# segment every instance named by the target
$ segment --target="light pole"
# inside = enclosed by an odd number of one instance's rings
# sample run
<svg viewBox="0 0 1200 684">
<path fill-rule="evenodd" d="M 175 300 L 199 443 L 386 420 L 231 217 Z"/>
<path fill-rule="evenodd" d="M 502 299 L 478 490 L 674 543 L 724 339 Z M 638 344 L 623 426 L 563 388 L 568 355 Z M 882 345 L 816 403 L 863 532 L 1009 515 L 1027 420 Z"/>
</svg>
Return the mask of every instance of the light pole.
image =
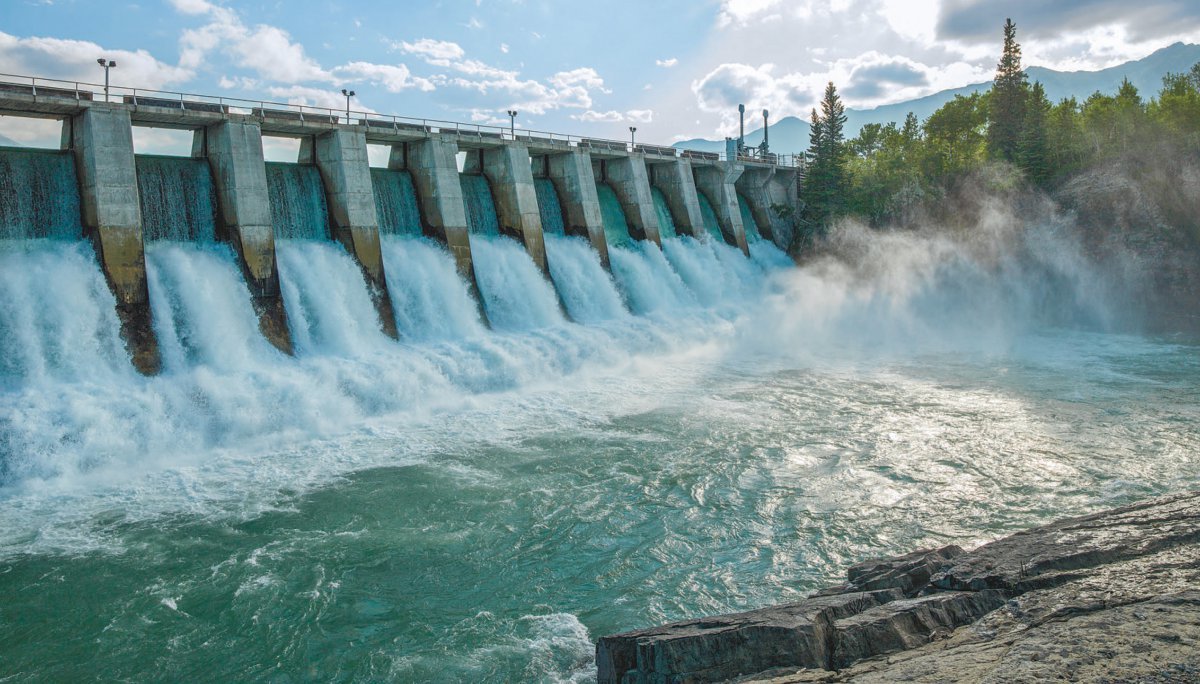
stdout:
<svg viewBox="0 0 1200 684">
<path fill-rule="evenodd" d="M 350 108 L 350 99 L 357 94 L 352 90 L 342 89 L 341 92 L 346 98 L 346 116 L 348 125 L 352 123 L 351 119 Z"/>
<path fill-rule="evenodd" d="M 510 118 L 510 135 L 515 141 L 515 118 L 518 113 L 516 110 L 507 110 L 507 114 Z"/>
<path fill-rule="evenodd" d="M 110 61 L 104 58 L 98 58 L 97 63 L 104 68 L 105 76 L 104 90 L 105 94 L 105 101 L 109 102 L 109 69 L 118 67 L 115 60 Z"/>
<path fill-rule="evenodd" d="M 635 135 L 637 128 L 633 126 L 629 126 L 629 130 L 631 134 L 631 148 L 635 147 Z"/>
</svg>

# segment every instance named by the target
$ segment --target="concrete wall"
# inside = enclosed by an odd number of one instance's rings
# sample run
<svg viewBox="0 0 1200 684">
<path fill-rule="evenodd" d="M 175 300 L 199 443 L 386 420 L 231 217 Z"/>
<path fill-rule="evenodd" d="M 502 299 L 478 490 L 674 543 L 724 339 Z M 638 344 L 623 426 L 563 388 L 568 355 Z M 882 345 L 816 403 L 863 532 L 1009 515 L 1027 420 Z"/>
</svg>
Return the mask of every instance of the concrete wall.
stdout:
<svg viewBox="0 0 1200 684">
<path fill-rule="evenodd" d="M 613 189 L 621 204 L 627 220 L 631 236 L 639 240 L 650 240 L 661 246 L 660 231 L 643 154 L 635 153 L 628 156 L 605 160 L 606 182 Z"/>
<path fill-rule="evenodd" d="M 553 183 L 562 204 L 566 234 L 587 237 L 598 254 L 604 269 L 610 269 L 608 250 L 603 222 L 590 155 L 586 152 L 577 150 L 569 153 L 550 155 L 546 164 L 548 176 Z"/>
<path fill-rule="evenodd" d="M 195 131 L 193 139 L 193 157 L 207 157 L 217 192 L 224 233 L 221 237 L 231 243 L 237 253 L 259 322 L 260 330 L 271 343 L 286 353 L 292 353 L 292 344 L 278 279 L 270 203 L 259 126 L 253 123 L 228 121 Z"/>
<path fill-rule="evenodd" d="M 543 230 L 528 148 L 522 143 L 514 142 L 498 148 L 469 152 L 464 170 L 468 173 L 481 173 L 487 177 L 493 196 L 501 231 L 522 241 L 534 262 L 548 278 L 549 274 L 545 250 Z"/>
<path fill-rule="evenodd" d="M 696 185 L 699 192 L 703 192 L 712 205 L 723 235 L 728 243 L 741 249 L 745 254 L 749 254 L 739 208 L 735 183 L 743 171 L 743 165 L 727 162 L 714 166 L 695 166 L 694 171 Z"/>
<path fill-rule="evenodd" d="M 772 199 L 769 187 L 775 172 L 774 166 L 766 168 L 746 168 L 735 184 L 736 189 L 748 202 L 750 212 L 755 221 L 755 227 L 763 238 L 774 241 L 774 229 L 775 214 L 770 210 Z"/>
<path fill-rule="evenodd" d="M 360 264 L 379 317 L 383 332 L 393 338 L 398 337 L 393 310 L 388 293 L 382 257 L 374 196 L 364 131 L 352 128 L 339 128 L 328 133 L 303 139 L 299 156 L 300 163 L 315 163 L 320 170 L 332 219 L 334 236 Z"/>
<path fill-rule="evenodd" d="M 705 228 L 690 160 L 680 159 L 674 162 L 654 165 L 651 169 L 650 175 L 652 184 L 660 190 L 666 199 L 678 232 L 690 235 L 698 239 L 704 239 Z"/>
<path fill-rule="evenodd" d="M 799 206 L 797 180 L 799 172 L 796 168 L 790 168 L 778 167 L 767 185 L 767 191 L 772 205 L 781 205 L 791 207 L 794 212 L 798 212 Z M 794 238 L 794 225 L 791 221 L 772 212 L 772 239 L 778 247 L 784 251 L 788 250 Z"/>
<path fill-rule="evenodd" d="M 63 132 L 63 148 L 73 150 L 76 163 L 85 230 L 92 240 L 108 282 L 115 296 L 124 339 L 136 368 L 144 374 L 156 373 L 161 365 L 153 330 L 146 275 L 140 206 L 130 117 L 127 109 L 96 104 L 71 117 Z"/>
</svg>

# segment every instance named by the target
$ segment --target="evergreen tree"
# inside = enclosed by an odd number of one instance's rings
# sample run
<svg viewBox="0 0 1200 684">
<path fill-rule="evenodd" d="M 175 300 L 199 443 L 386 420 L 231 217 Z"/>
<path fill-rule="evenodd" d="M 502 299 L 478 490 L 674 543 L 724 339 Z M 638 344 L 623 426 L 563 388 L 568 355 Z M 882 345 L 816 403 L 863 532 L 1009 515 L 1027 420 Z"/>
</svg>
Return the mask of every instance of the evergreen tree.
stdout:
<svg viewBox="0 0 1200 684">
<path fill-rule="evenodd" d="M 831 218 L 842 212 L 846 204 L 845 192 L 847 188 L 846 155 L 843 130 L 846 120 L 845 109 L 831 81 L 825 91 L 820 114 L 814 108 L 811 119 L 810 144 L 803 194 L 805 203 L 804 218 L 814 229 L 825 226 Z"/>
<path fill-rule="evenodd" d="M 1034 82 L 1027 101 L 1022 133 L 1019 143 L 1018 158 L 1019 165 L 1031 182 L 1043 188 L 1047 185 L 1052 175 L 1051 161 L 1049 157 L 1049 146 L 1048 131 L 1051 107 L 1041 82 Z"/>
<path fill-rule="evenodd" d="M 1016 25 L 1009 19 L 1005 22 L 1003 53 L 998 65 L 990 96 L 990 119 L 987 138 L 988 150 L 992 158 L 1013 162 L 1017 161 L 1028 92 L 1026 75 L 1021 66 L 1021 49 L 1016 40 Z"/>
</svg>

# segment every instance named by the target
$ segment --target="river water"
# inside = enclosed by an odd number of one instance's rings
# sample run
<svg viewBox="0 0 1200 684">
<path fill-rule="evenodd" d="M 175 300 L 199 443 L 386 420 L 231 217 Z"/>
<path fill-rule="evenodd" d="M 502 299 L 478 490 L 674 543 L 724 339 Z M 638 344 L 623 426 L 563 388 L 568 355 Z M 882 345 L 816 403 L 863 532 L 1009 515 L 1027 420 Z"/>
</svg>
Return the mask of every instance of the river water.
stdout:
<svg viewBox="0 0 1200 684">
<path fill-rule="evenodd" d="M 661 255 L 637 246 L 613 248 L 614 277 L 597 285 L 607 304 L 589 309 L 579 293 L 596 256 L 560 238 L 548 247 L 560 285 L 565 312 L 512 297 L 513 288 L 537 276 L 500 237 L 480 251 L 490 310 L 507 301 L 502 326 L 487 329 L 446 254 L 423 240 L 385 242 L 389 282 L 406 341 L 395 343 L 364 322 L 373 314 L 354 263 L 332 243 L 280 241 L 280 271 L 299 355 L 285 358 L 261 339 L 231 251 L 216 245 L 155 244 L 147 254 L 165 373 L 153 379 L 137 377 L 120 351 L 111 297 L 85 245 L 32 241 L 0 249 L 0 458 L 0 678 L 7 680 L 586 681 L 594 679 L 593 644 L 597 636 L 665 621 L 789 601 L 838 578 L 848 564 L 925 545 L 976 544 L 1036 523 L 1195 486 L 1200 471 L 1200 354 L 1191 340 L 1137 335 L 1121 325 L 1129 307 L 1053 227 L 997 230 L 982 238 L 847 234 L 840 257 L 794 268 L 761 244 L 749 263 L 725 246 L 678 237 Z M 697 282 L 707 270 L 720 288 Z"/>
</svg>

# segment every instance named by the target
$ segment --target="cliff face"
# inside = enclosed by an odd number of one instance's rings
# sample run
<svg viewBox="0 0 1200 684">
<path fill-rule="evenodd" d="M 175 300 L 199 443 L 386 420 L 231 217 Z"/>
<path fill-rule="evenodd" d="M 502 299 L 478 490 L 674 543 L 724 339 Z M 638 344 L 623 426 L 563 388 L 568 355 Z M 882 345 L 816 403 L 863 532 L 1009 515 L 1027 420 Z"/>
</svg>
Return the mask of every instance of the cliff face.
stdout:
<svg viewBox="0 0 1200 684">
<path fill-rule="evenodd" d="M 950 547 L 859 564 L 849 571 L 847 584 L 825 590 L 801 602 L 743 613 L 682 622 L 603 638 L 597 644 L 598 681 L 674 683 L 719 681 L 824 682 L 1040 681 L 1063 678 L 1074 681 L 1200 681 L 1200 492 L 1161 498 L 1095 515 L 1069 519 L 1007 537 L 969 552 Z"/>
</svg>

